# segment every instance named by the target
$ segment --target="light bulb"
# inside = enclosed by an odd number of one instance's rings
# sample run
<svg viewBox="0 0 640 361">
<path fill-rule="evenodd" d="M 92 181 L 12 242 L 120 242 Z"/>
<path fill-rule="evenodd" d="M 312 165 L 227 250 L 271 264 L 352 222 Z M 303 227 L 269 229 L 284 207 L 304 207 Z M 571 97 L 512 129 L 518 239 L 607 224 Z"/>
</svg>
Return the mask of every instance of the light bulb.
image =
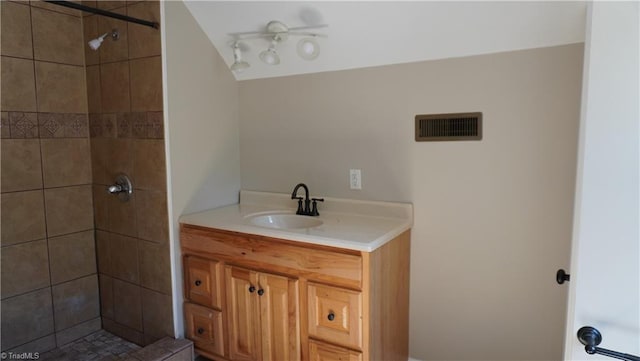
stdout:
<svg viewBox="0 0 640 361">
<path fill-rule="evenodd" d="M 262 61 L 269 65 L 276 65 L 280 63 L 280 58 L 275 49 L 275 48 L 271 47 L 266 50 L 260 53 L 259 56 Z"/>
<path fill-rule="evenodd" d="M 312 60 L 316 59 L 319 55 L 319 46 L 314 38 L 304 38 L 299 41 L 297 45 L 297 52 L 299 56 L 305 60 Z"/>
</svg>

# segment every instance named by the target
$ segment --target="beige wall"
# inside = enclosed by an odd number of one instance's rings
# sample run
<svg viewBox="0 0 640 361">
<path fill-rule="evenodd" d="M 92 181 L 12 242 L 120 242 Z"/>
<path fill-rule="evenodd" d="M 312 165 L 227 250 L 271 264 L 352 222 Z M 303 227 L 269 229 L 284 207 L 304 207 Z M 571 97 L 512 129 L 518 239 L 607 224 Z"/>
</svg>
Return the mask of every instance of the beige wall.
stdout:
<svg viewBox="0 0 640 361">
<path fill-rule="evenodd" d="M 313 195 L 413 202 L 415 222 L 412 239 L 410 352 L 413 358 L 429 360 L 548 360 L 561 358 L 567 289 L 555 283 L 554 272 L 569 263 L 583 45 L 573 45 L 427 62 L 240 82 L 240 110 L 241 172 L 243 189 L 289 192 L 298 181 L 307 183 Z M 484 139 L 480 142 L 415 143 L 413 139 L 415 114 L 480 111 L 484 113 Z M 348 168 L 361 168 L 363 191 L 351 191 L 348 187 Z"/>
<path fill-rule="evenodd" d="M 163 2 L 166 61 L 164 65 L 166 84 L 166 107 L 168 123 L 168 145 L 171 198 L 170 203 L 173 256 L 174 310 L 177 334 L 182 334 L 182 268 L 180 256 L 179 231 L 178 219 L 181 215 L 237 202 L 240 185 L 239 156 L 238 86 L 233 76 L 218 53 L 182 2 Z"/>
</svg>

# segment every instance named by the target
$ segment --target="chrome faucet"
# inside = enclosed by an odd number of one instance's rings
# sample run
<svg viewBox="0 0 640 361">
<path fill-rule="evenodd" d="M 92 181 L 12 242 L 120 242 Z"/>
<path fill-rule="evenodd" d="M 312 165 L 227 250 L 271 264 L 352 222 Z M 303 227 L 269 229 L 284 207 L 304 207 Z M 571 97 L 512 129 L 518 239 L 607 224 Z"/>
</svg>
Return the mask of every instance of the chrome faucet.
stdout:
<svg viewBox="0 0 640 361">
<path fill-rule="evenodd" d="M 325 200 L 322 198 L 309 198 L 309 189 L 304 183 L 300 183 L 295 186 L 290 199 L 298 199 L 298 207 L 296 213 L 297 215 L 318 216 L 320 215 L 317 209 L 317 202 L 322 202 Z M 300 187 L 304 188 L 305 194 L 305 198 L 298 197 L 297 193 Z M 312 202 L 312 208 L 310 207 Z M 303 204 L 303 199 L 304 201 L 304 207 Z"/>
</svg>

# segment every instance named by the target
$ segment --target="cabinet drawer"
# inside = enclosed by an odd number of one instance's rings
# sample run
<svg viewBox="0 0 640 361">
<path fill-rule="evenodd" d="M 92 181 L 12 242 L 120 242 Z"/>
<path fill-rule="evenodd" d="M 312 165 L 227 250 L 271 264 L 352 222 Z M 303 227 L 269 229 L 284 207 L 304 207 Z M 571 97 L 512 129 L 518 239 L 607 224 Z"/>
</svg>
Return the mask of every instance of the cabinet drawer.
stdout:
<svg viewBox="0 0 640 361">
<path fill-rule="evenodd" d="M 308 286 L 308 299 L 309 335 L 329 341 L 348 346 L 362 348 L 362 294 L 359 292 L 333 287 L 310 283 Z"/>
<path fill-rule="evenodd" d="M 224 344 L 222 314 L 220 311 L 214 310 L 193 304 L 189 303 L 184 304 L 185 309 L 186 327 L 187 338 L 191 339 L 194 343 L 195 347 L 214 354 L 224 355 Z"/>
<path fill-rule="evenodd" d="M 310 340 L 309 343 L 309 349 L 310 361 L 362 361 L 362 353 L 336 346 Z"/>
<path fill-rule="evenodd" d="M 191 301 L 209 307 L 220 309 L 222 305 L 221 300 L 221 286 L 222 268 L 221 263 L 192 256 L 185 256 L 185 279 L 186 297 Z"/>
</svg>

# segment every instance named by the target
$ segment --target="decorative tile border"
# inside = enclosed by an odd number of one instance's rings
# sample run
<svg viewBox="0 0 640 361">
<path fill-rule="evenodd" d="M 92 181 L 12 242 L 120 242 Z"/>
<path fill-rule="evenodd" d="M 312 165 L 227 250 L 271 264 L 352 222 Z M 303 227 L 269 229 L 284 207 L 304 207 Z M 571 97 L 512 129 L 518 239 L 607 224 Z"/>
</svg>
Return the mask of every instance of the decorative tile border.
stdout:
<svg viewBox="0 0 640 361">
<path fill-rule="evenodd" d="M 139 112 L 119 113 L 89 114 L 90 137 L 94 138 L 124 138 L 147 139 L 164 139 L 163 118 L 163 112 L 159 112 Z"/>
<path fill-rule="evenodd" d="M 88 122 L 88 118 L 87 114 L 61 113 L 38 113 L 38 124 L 40 132 L 40 138 L 85 138 L 89 136 Z"/>
<path fill-rule="evenodd" d="M 0 133 L 2 139 L 49 138 L 124 138 L 147 139 L 164 139 L 163 111 L 92 114 L 68 113 L 5 112 L 1 112 Z"/>
</svg>

